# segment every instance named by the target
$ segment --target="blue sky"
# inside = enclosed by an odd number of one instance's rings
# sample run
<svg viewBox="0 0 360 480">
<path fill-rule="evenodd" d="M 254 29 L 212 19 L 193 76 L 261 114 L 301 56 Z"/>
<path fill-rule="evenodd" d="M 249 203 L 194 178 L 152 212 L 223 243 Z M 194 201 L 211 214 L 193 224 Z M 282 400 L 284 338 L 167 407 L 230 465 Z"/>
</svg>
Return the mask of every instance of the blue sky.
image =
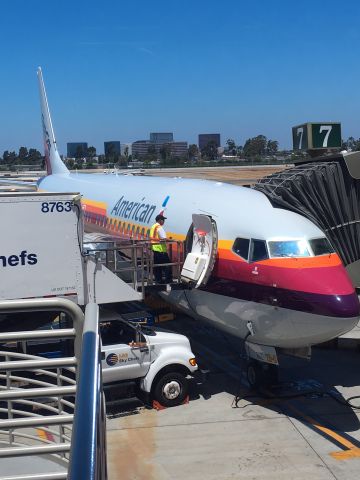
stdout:
<svg viewBox="0 0 360 480">
<path fill-rule="evenodd" d="M 61 154 L 66 152 L 66 142 L 85 141 L 102 153 L 104 140 L 127 142 L 148 138 L 151 131 L 173 131 L 175 139 L 197 143 L 197 133 L 221 133 L 222 143 L 232 137 L 238 145 L 243 145 L 247 138 L 261 134 L 278 141 L 283 148 L 291 147 L 291 127 L 307 121 L 341 121 L 343 138 L 350 136 L 360 138 L 360 64 L 359 59 L 360 33 L 360 2 L 305 0 L 294 2 L 281 0 L 246 2 L 239 0 L 151 0 L 105 0 L 100 1 L 36 0 L 1 0 L 0 54 L 2 59 L 0 125 L 0 157 L 4 150 L 18 150 L 20 146 L 33 147 L 42 151 L 42 141 L 36 68 L 42 66 L 56 136 Z"/>
</svg>

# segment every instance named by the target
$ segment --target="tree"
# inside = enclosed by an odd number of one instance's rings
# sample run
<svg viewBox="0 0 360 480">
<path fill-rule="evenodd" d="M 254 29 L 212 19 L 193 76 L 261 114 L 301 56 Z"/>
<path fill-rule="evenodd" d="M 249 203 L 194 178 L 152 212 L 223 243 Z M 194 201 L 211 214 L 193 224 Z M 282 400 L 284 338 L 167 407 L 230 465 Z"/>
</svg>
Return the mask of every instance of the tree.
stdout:
<svg viewBox="0 0 360 480">
<path fill-rule="evenodd" d="M 351 137 L 348 138 L 347 141 L 343 142 L 342 149 L 345 149 L 351 151 L 359 151 L 360 149 L 360 138 L 356 140 L 355 138 L 351 136 Z"/>
<path fill-rule="evenodd" d="M 4 151 L 3 157 L 3 161 L 5 164 L 9 164 L 16 163 L 17 156 L 15 152 L 15 151 L 10 152 L 8 151 Z"/>
<path fill-rule="evenodd" d="M 27 163 L 32 165 L 35 164 L 40 164 L 43 162 L 44 158 L 44 157 L 37 149 L 31 148 L 30 148 L 28 153 L 27 162 Z"/>
<path fill-rule="evenodd" d="M 209 141 L 201 151 L 202 155 L 206 158 L 210 160 L 212 160 L 216 159 L 218 154 L 217 151 L 217 143 L 214 141 Z"/>
<path fill-rule="evenodd" d="M 266 154 L 267 144 L 267 138 L 263 135 L 259 135 L 257 136 L 247 140 L 243 148 L 243 152 L 245 157 L 249 158 L 258 156 L 262 156 Z"/>
<path fill-rule="evenodd" d="M 25 147 L 20 147 L 18 155 L 18 159 L 20 164 L 25 164 L 27 163 L 28 155 L 28 149 Z"/>
<path fill-rule="evenodd" d="M 68 170 L 69 168 L 70 170 L 74 168 L 75 164 L 74 160 L 70 158 L 71 159 L 68 159 L 66 163 L 67 163 Z"/>
<path fill-rule="evenodd" d="M 267 150 L 267 154 L 272 155 L 274 155 L 278 150 L 278 141 L 276 141 L 268 140 L 266 150 Z"/>
<path fill-rule="evenodd" d="M 78 160 L 84 158 L 86 153 L 82 145 L 78 145 L 76 149 L 75 158 Z"/>
<path fill-rule="evenodd" d="M 190 144 L 188 148 L 188 156 L 191 161 L 193 161 L 198 158 L 199 153 L 198 146 L 195 144 Z"/>
<path fill-rule="evenodd" d="M 171 157 L 171 145 L 169 144 L 163 143 L 159 150 L 159 151 L 162 161 L 163 164 L 168 163 Z"/>
<path fill-rule="evenodd" d="M 91 161 L 89 162 L 93 162 L 94 158 L 96 155 L 96 148 L 92 146 L 89 146 L 87 150 L 86 157 Z"/>
<path fill-rule="evenodd" d="M 228 150 L 229 154 L 233 155 L 234 157 L 237 153 L 237 148 L 235 143 L 233 139 L 229 139 L 226 141 L 227 147 L 228 145 Z"/>
</svg>

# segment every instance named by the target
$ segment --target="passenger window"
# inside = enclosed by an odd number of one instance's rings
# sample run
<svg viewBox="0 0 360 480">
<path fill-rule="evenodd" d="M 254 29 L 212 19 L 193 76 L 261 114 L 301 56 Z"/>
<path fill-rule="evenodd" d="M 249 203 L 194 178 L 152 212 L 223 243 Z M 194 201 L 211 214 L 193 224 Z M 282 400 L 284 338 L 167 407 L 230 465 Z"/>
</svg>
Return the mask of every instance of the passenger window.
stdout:
<svg viewBox="0 0 360 480">
<path fill-rule="evenodd" d="M 241 238 L 236 238 L 232 249 L 238 255 L 247 261 L 249 257 L 249 249 L 250 241 L 249 239 Z"/>
<path fill-rule="evenodd" d="M 251 252 L 250 259 L 252 262 L 264 260 L 269 258 L 268 251 L 267 253 L 266 241 L 262 240 L 252 240 Z"/>
</svg>

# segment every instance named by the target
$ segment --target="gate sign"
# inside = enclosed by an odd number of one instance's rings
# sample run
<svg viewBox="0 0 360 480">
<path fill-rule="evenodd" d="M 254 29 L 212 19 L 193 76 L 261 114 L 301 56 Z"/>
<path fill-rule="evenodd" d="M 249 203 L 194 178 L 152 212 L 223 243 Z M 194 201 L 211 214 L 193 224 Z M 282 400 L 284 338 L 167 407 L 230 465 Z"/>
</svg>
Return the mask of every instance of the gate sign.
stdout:
<svg viewBox="0 0 360 480">
<path fill-rule="evenodd" d="M 292 128 L 293 146 L 293 150 L 327 149 L 332 148 L 340 148 L 342 144 L 341 133 L 341 124 L 332 122 L 323 122 L 321 123 L 306 123 Z"/>
</svg>

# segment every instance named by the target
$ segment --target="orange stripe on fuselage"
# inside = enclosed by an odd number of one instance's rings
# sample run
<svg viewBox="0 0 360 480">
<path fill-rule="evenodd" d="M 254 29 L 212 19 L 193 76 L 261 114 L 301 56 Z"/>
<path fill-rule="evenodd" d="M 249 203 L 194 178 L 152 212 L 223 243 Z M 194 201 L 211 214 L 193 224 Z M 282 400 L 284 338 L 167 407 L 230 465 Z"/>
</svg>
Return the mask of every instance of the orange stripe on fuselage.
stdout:
<svg viewBox="0 0 360 480">
<path fill-rule="evenodd" d="M 338 266 L 342 263 L 339 257 L 336 253 L 332 253 L 332 254 L 313 257 L 291 258 L 292 257 L 276 258 L 272 258 L 256 262 L 256 264 L 276 267 L 301 269 L 302 268 L 314 268 L 334 266 Z M 242 262 L 240 263 L 248 263 L 231 250 L 222 248 L 218 248 L 218 255 L 219 259 L 223 259 Z"/>
<path fill-rule="evenodd" d="M 86 212 L 89 212 L 98 214 L 106 216 L 107 208 L 107 204 L 104 202 L 99 202 L 87 199 L 82 199 L 81 201 L 83 210 Z"/>
</svg>

